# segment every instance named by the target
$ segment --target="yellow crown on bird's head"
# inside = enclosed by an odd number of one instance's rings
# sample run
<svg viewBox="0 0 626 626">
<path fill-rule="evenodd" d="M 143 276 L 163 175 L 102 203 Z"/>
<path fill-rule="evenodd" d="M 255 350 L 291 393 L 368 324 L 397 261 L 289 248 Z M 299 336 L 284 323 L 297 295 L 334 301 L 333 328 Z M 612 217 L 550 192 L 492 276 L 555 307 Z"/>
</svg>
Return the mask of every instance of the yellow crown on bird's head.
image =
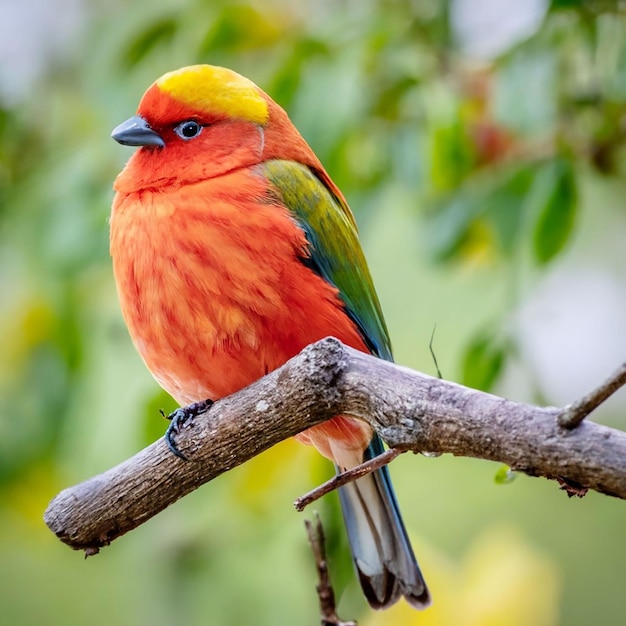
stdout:
<svg viewBox="0 0 626 626">
<path fill-rule="evenodd" d="M 252 81 L 229 69 L 210 65 L 193 65 L 164 74 L 155 83 L 158 88 L 184 104 L 202 110 L 223 113 L 225 117 L 243 119 L 259 124 L 265 124 L 269 117 L 268 104 L 261 91 Z"/>
</svg>

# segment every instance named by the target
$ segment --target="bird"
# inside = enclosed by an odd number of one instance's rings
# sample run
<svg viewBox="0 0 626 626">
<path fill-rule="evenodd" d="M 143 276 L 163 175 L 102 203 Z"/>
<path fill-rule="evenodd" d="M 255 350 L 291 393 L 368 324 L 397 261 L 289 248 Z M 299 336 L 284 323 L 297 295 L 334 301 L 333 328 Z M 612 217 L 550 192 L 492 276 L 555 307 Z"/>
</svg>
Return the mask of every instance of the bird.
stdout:
<svg viewBox="0 0 626 626">
<path fill-rule="evenodd" d="M 252 81 L 230 69 L 204 64 L 181 68 L 159 77 L 142 96 L 135 115 L 112 130 L 112 138 L 120 144 L 137 148 L 115 180 L 110 225 L 110 253 L 122 314 L 134 345 L 154 378 L 181 406 L 225 397 L 243 388 L 285 363 L 309 344 L 331 335 L 352 348 L 393 361 L 388 331 L 358 235 L 356 221 L 344 197 L 282 107 Z M 355 570 L 366 599 L 373 609 L 385 609 L 402 598 L 419 610 L 430 605 L 430 594 L 415 557 L 398 506 L 386 465 L 374 472 L 340 488 L 339 496 Z M 339 473 L 383 453 L 383 443 L 366 422 L 341 414 L 296 436 L 332 461 Z"/>
</svg>

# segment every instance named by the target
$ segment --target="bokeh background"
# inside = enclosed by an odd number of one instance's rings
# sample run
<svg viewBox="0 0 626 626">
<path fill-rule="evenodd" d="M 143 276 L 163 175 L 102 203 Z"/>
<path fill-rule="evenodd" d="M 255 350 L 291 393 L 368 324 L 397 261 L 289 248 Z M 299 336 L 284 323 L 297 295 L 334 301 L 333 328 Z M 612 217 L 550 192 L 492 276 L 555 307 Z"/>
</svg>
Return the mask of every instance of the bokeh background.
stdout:
<svg viewBox="0 0 626 626">
<path fill-rule="evenodd" d="M 624 145 L 626 126 L 626 16 L 623 2 L 560 0 L 317 0 L 220 1 L 216 0 L 0 0 L 0 415 L 0 611 L 5 624 L 171 625 L 318 624 L 313 563 L 293 500 L 330 474 L 330 466 L 311 451 L 289 441 L 204 487 L 89 560 L 61 545 L 42 523 L 43 510 L 58 490 L 117 464 L 162 434 L 166 426 L 158 409 L 172 410 L 173 401 L 160 392 L 133 350 L 118 309 L 107 247 L 111 183 L 131 152 L 109 140 L 110 129 L 132 114 L 144 89 L 163 72 L 200 61 L 226 65 L 252 78 L 286 108 L 353 206 L 400 363 L 435 375 L 430 337 L 443 377 L 520 400 L 562 406 L 595 386 L 626 357 L 626 231 Z M 365 606 L 353 578 L 334 494 L 317 506 L 325 523 L 341 614 L 365 625 L 604 625 L 625 623 L 626 503 L 589 493 L 583 500 L 569 499 L 552 482 L 520 476 L 510 482 L 498 465 L 475 460 L 404 455 L 391 467 L 405 519 L 436 601 L 432 609 L 420 614 L 403 606 L 375 615 Z M 595 420 L 626 429 L 626 398 L 623 391 L 594 415 Z"/>
</svg>

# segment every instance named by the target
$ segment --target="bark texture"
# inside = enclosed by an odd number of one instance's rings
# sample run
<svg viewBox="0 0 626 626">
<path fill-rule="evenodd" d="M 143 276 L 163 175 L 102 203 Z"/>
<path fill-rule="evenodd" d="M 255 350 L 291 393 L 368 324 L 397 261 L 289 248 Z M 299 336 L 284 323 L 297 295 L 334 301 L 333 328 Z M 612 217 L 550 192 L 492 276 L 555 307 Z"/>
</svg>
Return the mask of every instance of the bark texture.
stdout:
<svg viewBox="0 0 626 626">
<path fill-rule="evenodd" d="M 183 427 L 175 440 L 188 461 L 171 454 L 162 438 L 114 468 L 61 492 L 51 501 L 45 514 L 46 525 L 67 545 L 91 554 L 144 522 L 186 494 L 288 437 L 338 414 L 351 414 L 370 423 L 390 447 L 419 452 L 444 453 L 498 461 L 517 471 L 557 480 L 571 493 L 588 489 L 626 499 L 626 433 L 585 420 L 574 427 L 561 427 L 559 419 L 568 408 L 543 408 L 511 401 L 410 370 L 351 349 L 330 337 L 310 346 L 279 369 L 233 395 L 222 399 Z M 585 409 L 576 402 L 578 415 Z"/>
</svg>

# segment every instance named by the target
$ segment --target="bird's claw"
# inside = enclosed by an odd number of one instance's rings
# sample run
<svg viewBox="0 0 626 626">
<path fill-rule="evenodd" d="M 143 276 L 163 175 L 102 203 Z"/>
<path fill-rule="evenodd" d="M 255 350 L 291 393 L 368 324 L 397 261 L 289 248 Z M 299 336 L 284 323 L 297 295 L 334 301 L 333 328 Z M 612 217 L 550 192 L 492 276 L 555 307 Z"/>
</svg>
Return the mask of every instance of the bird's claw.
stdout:
<svg viewBox="0 0 626 626">
<path fill-rule="evenodd" d="M 175 441 L 175 437 L 180 433 L 181 429 L 198 415 L 206 410 L 213 404 L 213 400 L 203 400 L 177 409 L 168 415 L 167 417 L 171 422 L 165 434 L 165 440 L 170 451 L 176 456 L 184 460 L 189 460 L 180 450 Z"/>
</svg>

